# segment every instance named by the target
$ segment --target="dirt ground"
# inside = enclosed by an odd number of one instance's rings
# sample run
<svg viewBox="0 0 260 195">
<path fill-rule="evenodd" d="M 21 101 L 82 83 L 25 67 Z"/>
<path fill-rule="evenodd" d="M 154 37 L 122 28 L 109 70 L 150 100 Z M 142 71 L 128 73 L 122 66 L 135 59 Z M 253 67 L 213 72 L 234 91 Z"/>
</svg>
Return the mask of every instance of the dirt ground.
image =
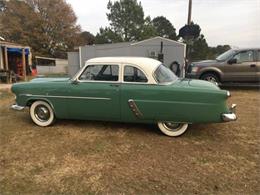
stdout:
<svg viewBox="0 0 260 195">
<path fill-rule="evenodd" d="M 9 107 L 14 102 L 14 96 L 5 90 L 0 90 L 0 194 L 55 194 L 59 193 L 70 194 L 94 194 L 98 193 L 119 194 L 226 194 L 260 194 L 260 188 L 259 184 L 260 178 L 259 162 L 260 142 L 260 94 L 258 90 L 250 89 L 230 89 L 232 96 L 228 103 L 238 103 L 237 113 L 239 118 L 236 122 L 212 124 L 191 125 L 187 133 L 178 138 L 173 138 L 162 135 L 155 125 L 150 125 L 81 121 L 58 120 L 53 126 L 45 128 L 38 127 L 31 122 L 27 110 L 20 112 L 11 111 Z"/>
</svg>

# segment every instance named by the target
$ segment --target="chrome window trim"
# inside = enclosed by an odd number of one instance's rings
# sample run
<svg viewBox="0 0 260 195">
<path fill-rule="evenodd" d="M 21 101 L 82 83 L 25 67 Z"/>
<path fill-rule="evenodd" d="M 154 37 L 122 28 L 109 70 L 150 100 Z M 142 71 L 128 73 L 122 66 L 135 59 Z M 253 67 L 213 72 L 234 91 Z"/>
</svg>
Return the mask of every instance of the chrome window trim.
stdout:
<svg viewBox="0 0 260 195">
<path fill-rule="evenodd" d="M 121 82 L 117 81 L 103 81 L 89 80 L 81 81 L 83 80 L 76 80 L 80 83 L 109 83 L 113 84 L 118 83 L 118 84 Z"/>
<path fill-rule="evenodd" d="M 90 65 L 105 65 L 104 62 L 94 62 L 90 63 L 86 63 L 84 67 L 79 71 L 76 73 L 72 80 L 73 81 L 75 81 L 79 83 L 110 83 L 114 84 L 116 83 L 121 84 L 119 83 L 130 84 L 137 84 L 156 85 L 164 85 L 166 84 L 161 84 L 157 82 L 157 81 L 154 77 L 154 75 L 153 75 L 156 70 L 161 64 L 158 64 L 155 68 L 152 73 L 153 74 L 149 76 L 147 73 L 143 68 L 136 64 L 130 63 L 119 63 L 107 62 L 106 65 L 118 65 L 119 67 L 119 77 L 118 81 L 101 81 L 89 80 L 87 81 L 79 80 L 79 77 L 86 68 Z M 124 82 L 123 76 L 124 72 L 124 66 L 127 65 L 133 66 L 141 70 L 144 74 L 148 80 L 148 82 Z"/>
<path fill-rule="evenodd" d="M 33 97 L 49 98 L 55 98 L 70 99 L 80 99 L 95 100 L 111 100 L 111 98 L 101 97 L 87 97 L 71 96 L 64 96 L 48 95 L 40 95 L 24 94 L 20 94 L 20 96 Z"/>
<path fill-rule="evenodd" d="M 152 75 L 152 76 L 157 85 L 161 85 L 160 84 L 157 80 L 155 76 L 155 72 L 161 64 L 160 64 L 153 70 Z"/>
<path fill-rule="evenodd" d="M 146 72 L 147 71 L 145 71 L 139 66 L 135 64 L 129 63 L 123 63 L 122 74 L 122 79 L 121 77 L 122 83 L 137 84 L 152 84 L 152 83 L 149 78 L 149 77 Z M 132 82 L 124 81 L 124 74 L 125 66 L 132 66 L 140 70 L 145 76 L 147 80 L 147 82 Z"/>
<path fill-rule="evenodd" d="M 120 74 L 121 70 L 120 72 L 121 67 L 120 64 L 113 63 L 107 62 L 109 63 L 91 63 L 87 64 L 77 73 L 75 78 L 74 81 L 76 80 L 77 82 L 82 83 L 120 83 Z M 89 80 L 80 80 L 79 78 L 88 66 L 90 66 L 91 65 L 113 65 L 118 66 L 119 70 L 118 68 L 118 80 L 116 81 L 105 81 Z"/>
<path fill-rule="evenodd" d="M 155 72 L 158 68 L 160 65 L 163 65 L 164 67 L 164 64 L 160 64 L 153 70 L 152 76 L 155 81 L 157 84 L 158 85 L 170 85 L 176 82 L 176 81 L 180 78 L 175 75 L 177 78 L 176 80 L 169 82 L 159 83 L 156 78 L 155 76 Z"/>
</svg>

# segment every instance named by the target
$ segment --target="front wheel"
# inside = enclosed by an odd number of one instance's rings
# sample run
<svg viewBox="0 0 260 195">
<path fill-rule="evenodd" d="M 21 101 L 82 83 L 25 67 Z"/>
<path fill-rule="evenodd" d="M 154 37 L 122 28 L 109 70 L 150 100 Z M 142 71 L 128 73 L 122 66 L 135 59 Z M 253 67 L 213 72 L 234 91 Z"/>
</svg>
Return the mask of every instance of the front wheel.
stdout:
<svg viewBox="0 0 260 195">
<path fill-rule="evenodd" d="M 219 83 L 219 79 L 217 75 L 213 73 L 206 73 L 207 74 L 203 74 L 201 77 L 202 80 L 208 81 L 214 83 L 214 84 Z"/>
<path fill-rule="evenodd" d="M 185 133 L 188 127 L 188 124 L 186 123 L 180 123 L 164 122 L 158 122 L 158 126 L 162 133 L 163 133 L 168 136 L 175 137 L 179 136 Z"/>
<path fill-rule="evenodd" d="M 36 101 L 31 105 L 30 110 L 30 115 L 33 122 L 38 125 L 42 127 L 45 127 L 50 125 L 54 122 L 55 118 L 53 110 L 49 104 L 47 102 L 43 101 Z"/>
</svg>

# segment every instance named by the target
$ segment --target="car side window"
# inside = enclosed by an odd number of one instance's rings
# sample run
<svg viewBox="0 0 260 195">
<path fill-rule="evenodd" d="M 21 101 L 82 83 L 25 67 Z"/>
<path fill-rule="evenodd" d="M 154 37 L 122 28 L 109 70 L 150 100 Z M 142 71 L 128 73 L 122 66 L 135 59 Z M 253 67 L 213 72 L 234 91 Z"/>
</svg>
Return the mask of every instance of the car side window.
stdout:
<svg viewBox="0 0 260 195">
<path fill-rule="evenodd" d="M 79 80 L 88 81 L 118 81 L 119 76 L 119 66 L 117 65 L 88 65 L 81 75 L 80 74 Z"/>
<path fill-rule="evenodd" d="M 260 50 L 258 50 L 257 53 L 257 61 L 260 61 Z"/>
<path fill-rule="evenodd" d="M 133 66 L 130 66 L 128 65 L 124 67 L 124 81 L 127 82 L 141 82 L 145 83 L 149 81 L 148 80 L 143 72 L 139 69 Z"/>
<path fill-rule="evenodd" d="M 251 50 L 247 51 L 242 51 L 237 54 L 232 58 L 237 59 L 237 63 L 248 62 L 253 62 L 254 60 L 254 52 Z"/>
</svg>

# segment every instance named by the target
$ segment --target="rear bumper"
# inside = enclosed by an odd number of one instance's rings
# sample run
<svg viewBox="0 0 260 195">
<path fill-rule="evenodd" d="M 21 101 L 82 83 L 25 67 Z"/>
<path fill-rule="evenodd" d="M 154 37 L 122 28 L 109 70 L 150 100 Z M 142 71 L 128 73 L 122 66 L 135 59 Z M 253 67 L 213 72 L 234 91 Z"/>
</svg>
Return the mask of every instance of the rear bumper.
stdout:
<svg viewBox="0 0 260 195">
<path fill-rule="evenodd" d="M 223 113 L 221 116 L 223 121 L 226 122 L 233 121 L 237 120 L 236 111 L 236 104 L 232 104 L 231 108 L 229 110 L 231 111 L 228 113 Z"/>
<path fill-rule="evenodd" d="M 12 104 L 14 105 L 11 105 L 11 109 L 18 111 L 20 111 L 24 109 L 25 107 L 20 106 L 16 104 Z"/>
</svg>

